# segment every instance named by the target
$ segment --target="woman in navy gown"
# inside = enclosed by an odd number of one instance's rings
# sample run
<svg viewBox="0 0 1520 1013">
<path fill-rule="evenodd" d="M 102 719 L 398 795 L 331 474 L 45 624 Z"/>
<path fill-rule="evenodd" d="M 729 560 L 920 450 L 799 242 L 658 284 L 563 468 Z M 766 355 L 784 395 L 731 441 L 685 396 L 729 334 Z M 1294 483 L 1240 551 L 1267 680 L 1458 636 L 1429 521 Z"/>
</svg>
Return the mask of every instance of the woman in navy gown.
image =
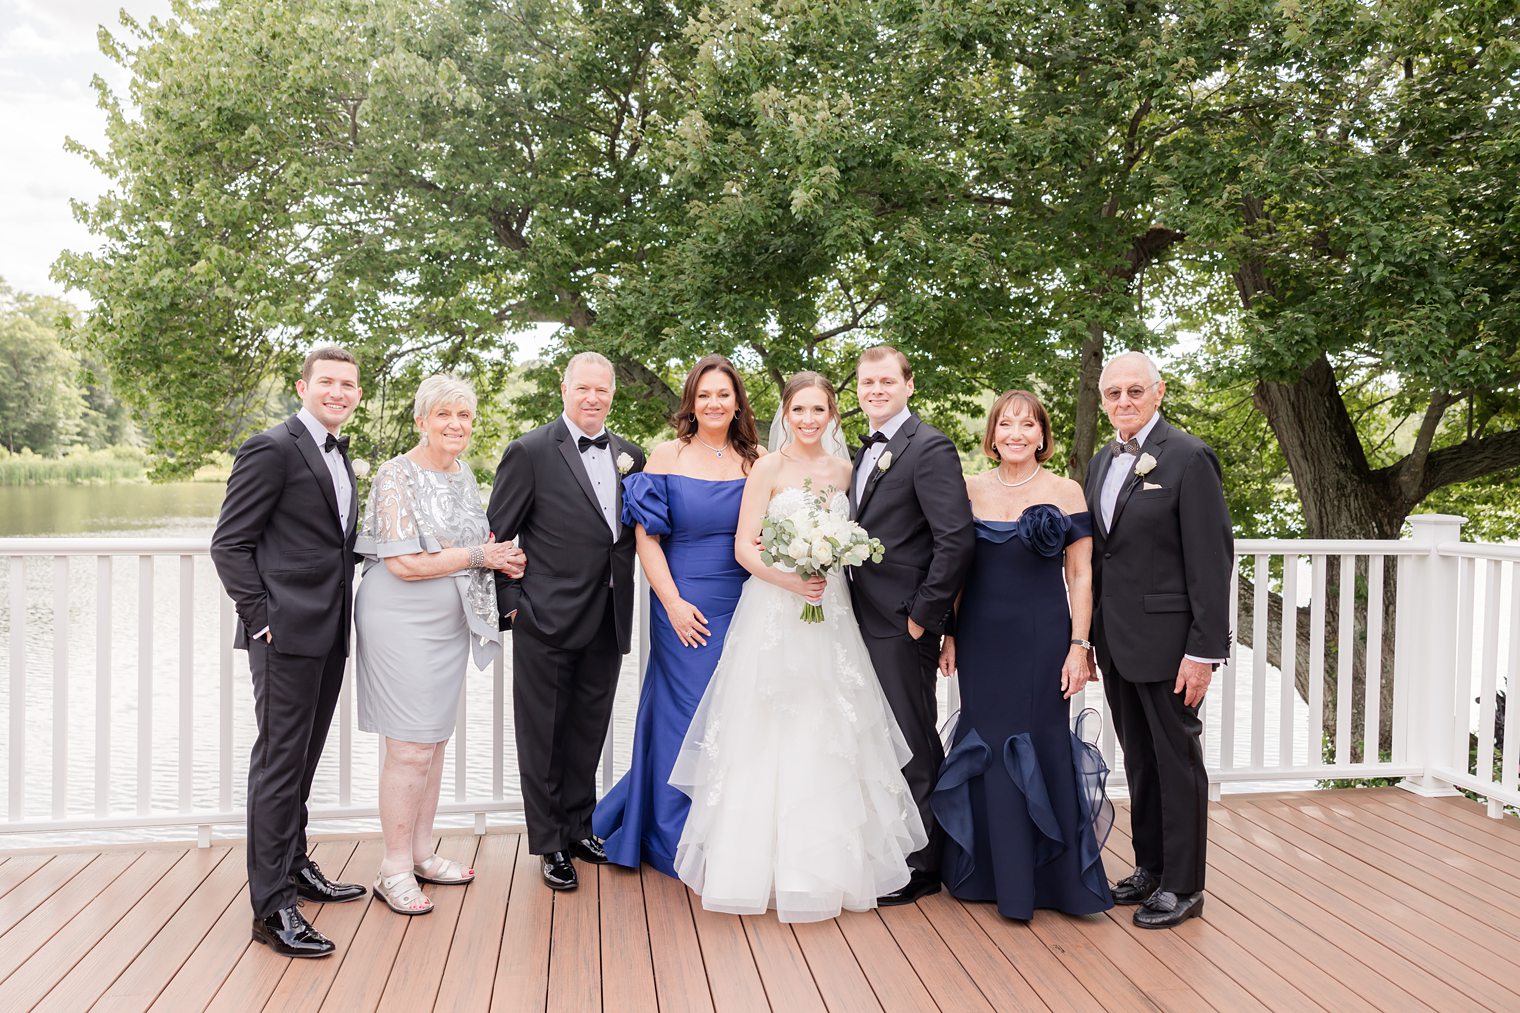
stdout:
<svg viewBox="0 0 1520 1013">
<path fill-rule="evenodd" d="M 637 552 L 651 587 L 650 651 L 639 700 L 630 769 L 596 806 L 593 831 L 604 839 L 609 862 L 635 868 L 643 861 L 674 878 L 674 858 L 691 800 L 667 782 L 685 734 L 719 658 L 729 623 L 748 573 L 735 559 L 734 540 L 743 490 L 750 466 L 764 453 L 740 376 L 726 357 L 711 354 L 699 360 L 686 377 L 680 406 L 673 420 L 677 438 L 655 448 L 644 470 L 624 478 L 623 524 L 636 524 Z"/>
<path fill-rule="evenodd" d="M 1080 485 L 1041 467 L 1053 451 L 1047 413 L 1033 393 L 1011 390 L 1000 397 L 990 411 L 983 449 L 999 466 L 967 481 L 977 537 L 974 561 L 957 607 L 956 636 L 945 638 L 940 661 L 942 674 L 960 673 L 961 713 L 931 804 L 947 836 L 942 873 L 951 894 L 964 900 L 995 901 L 1002 915 L 1028 921 L 1037 907 L 1077 914 L 1101 913 L 1113 904 L 1099 853 L 1112 821 L 1112 807 L 1102 792 L 1107 770 L 1095 745 L 1072 732 L 1068 702 L 1093 676 L 1087 639 L 1091 614 L 1091 521 Z M 1096 713 L 1085 712 L 1079 731 L 1095 737 Z"/>
</svg>

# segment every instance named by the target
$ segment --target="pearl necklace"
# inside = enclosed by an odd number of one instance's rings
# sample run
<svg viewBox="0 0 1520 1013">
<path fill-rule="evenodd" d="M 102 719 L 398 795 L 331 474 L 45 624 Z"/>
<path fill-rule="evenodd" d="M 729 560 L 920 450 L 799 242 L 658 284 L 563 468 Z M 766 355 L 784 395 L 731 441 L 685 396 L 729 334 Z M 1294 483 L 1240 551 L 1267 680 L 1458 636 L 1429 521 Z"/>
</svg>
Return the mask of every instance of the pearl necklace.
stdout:
<svg viewBox="0 0 1520 1013">
<path fill-rule="evenodd" d="M 1036 467 L 1026 478 L 1013 482 L 1006 481 L 1001 476 L 1001 464 L 994 471 L 994 478 L 1003 486 L 1007 488 L 1016 488 L 1024 485 L 1031 481 L 1039 474 L 1042 469 L 1039 463 L 1036 461 Z"/>
<path fill-rule="evenodd" d="M 718 448 L 713 448 L 693 432 L 692 438 L 697 442 L 714 454 L 717 458 L 721 459 L 728 448 L 726 444 Z"/>
</svg>

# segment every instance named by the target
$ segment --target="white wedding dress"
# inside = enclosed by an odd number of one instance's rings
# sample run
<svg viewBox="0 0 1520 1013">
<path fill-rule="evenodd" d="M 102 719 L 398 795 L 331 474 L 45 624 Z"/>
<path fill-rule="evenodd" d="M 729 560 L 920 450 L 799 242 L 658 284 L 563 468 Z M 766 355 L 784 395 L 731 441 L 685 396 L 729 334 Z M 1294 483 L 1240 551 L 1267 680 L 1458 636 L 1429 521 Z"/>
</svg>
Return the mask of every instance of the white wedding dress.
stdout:
<svg viewBox="0 0 1520 1013">
<path fill-rule="evenodd" d="M 816 921 L 875 907 L 877 898 L 908 884 L 907 856 L 926 845 L 926 833 L 900 769 L 911 755 L 879 685 L 856 623 L 842 574 L 829 578 L 823 601 L 825 620 L 815 625 L 801 622 L 802 598 L 762 580 L 745 582 L 716 670 L 697 709 L 668 782 L 693 799 L 674 860 L 678 877 L 700 895 L 705 909 L 736 914 L 758 914 L 773 908 L 782 922 Z M 805 491 L 787 488 L 774 496 L 768 508 L 772 516 L 788 515 L 804 505 Z M 849 501 L 840 492 L 830 508 L 847 515 Z"/>
</svg>

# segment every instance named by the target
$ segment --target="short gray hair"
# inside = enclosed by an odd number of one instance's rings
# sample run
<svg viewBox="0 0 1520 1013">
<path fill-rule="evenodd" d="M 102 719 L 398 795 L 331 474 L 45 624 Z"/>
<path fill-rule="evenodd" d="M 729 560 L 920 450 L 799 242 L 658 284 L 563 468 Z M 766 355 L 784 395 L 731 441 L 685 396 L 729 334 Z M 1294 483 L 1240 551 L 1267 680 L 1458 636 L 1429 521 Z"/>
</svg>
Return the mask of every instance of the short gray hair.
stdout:
<svg viewBox="0 0 1520 1013">
<path fill-rule="evenodd" d="M 476 391 L 469 382 L 449 374 L 435 374 L 424 379 L 417 388 L 414 403 L 414 418 L 424 418 L 441 405 L 463 402 L 474 412 L 478 406 Z"/>
<path fill-rule="evenodd" d="M 600 353 L 593 351 L 583 351 L 571 357 L 566 366 L 563 374 L 562 381 L 567 387 L 570 383 L 572 374 L 579 367 L 585 365 L 593 365 L 607 370 L 612 379 L 613 388 L 616 384 L 615 370 L 610 360 Z"/>
<path fill-rule="evenodd" d="M 1150 380 L 1153 384 L 1161 382 L 1162 378 L 1159 368 L 1154 361 L 1145 353 L 1135 350 L 1129 350 L 1115 356 L 1105 364 L 1100 374 L 1100 385 L 1102 376 L 1107 374 L 1110 368 L 1124 361 L 1140 361 L 1145 367 Z"/>
</svg>

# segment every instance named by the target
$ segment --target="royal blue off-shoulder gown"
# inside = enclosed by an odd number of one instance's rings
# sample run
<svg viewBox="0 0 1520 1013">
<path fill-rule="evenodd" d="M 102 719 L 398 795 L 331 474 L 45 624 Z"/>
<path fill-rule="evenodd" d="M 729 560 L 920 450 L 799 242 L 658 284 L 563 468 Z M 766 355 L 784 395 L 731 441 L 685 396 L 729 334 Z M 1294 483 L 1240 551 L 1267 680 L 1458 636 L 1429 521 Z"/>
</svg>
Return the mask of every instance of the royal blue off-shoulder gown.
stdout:
<svg viewBox="0 0 1520 1013">
<path fill-rule="evenodd" d="M 1085 711 L 1076 733 L 1061 688 L 1061 668 L 1068 654 L 1071 625 L 1064 575 L 1064 547 L 1092 533 L 1090 513 L 1066 514 L 1053 505 L 1041 503 L 1011 522 L 975 520 L 975 554 L 956 618 L 956 658 L 961 690 L 961 711 L 930 805 L 947 836 L 941 871 L 948 890 L 961 900 L 994 901 L 1003 916 L 1027 921 L 1039 907 L 1080 915 L 1105 911 L 1114 905 L 1099 853 L 1112 821 L 1112 807 L 1103 792 L 1107 769 L 1095 745 L 1096 713 Z"/>
<path fill-rule="evenodd" d="M 600 801 L 593 815 L 593 831 L 603 839 L 611 863 L 636 868 L 642 861 L 675 878 L 674 859 L 691 800 L 667 782 L 688 727 L 720 657 L 730 622 L 748 574 L 734 557 L 734 541 L 745 480 L 711 481 L 676 475 L 636 473 L 623 479 L 623 524 L 641 524 L 649 534 L 658 536 L 678 592 L 704 615 L 709 632 L 705 646 L 691 648 L 681 645 L 658 598 L 650 591 L 650 649 L 638 705 L 630 769 Z"/>
</svg>

